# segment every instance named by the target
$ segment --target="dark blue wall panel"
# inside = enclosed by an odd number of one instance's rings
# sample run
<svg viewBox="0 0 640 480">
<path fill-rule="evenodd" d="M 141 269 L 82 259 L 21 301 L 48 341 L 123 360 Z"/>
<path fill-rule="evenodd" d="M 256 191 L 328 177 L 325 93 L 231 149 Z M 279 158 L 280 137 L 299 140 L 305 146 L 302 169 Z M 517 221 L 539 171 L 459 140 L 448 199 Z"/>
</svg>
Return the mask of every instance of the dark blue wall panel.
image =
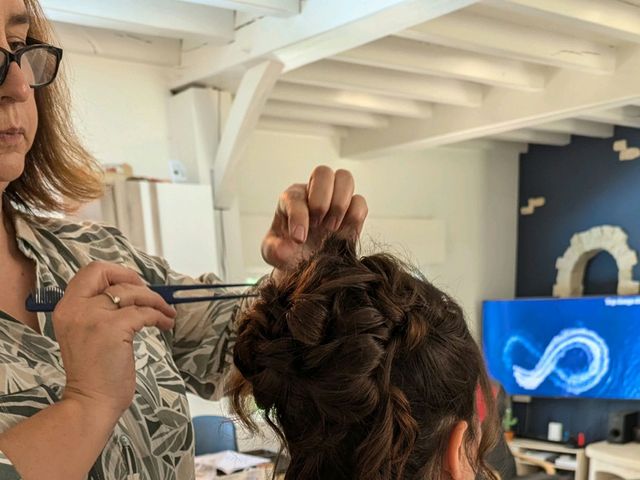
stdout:
<svg viewBox="0 0 640 480">
<path fill-rule="evenodd" d="M 626 139 L 629 147 L 640 146 L 640 129 L 617 128 L 613 139 L 596 139 L 574 136 L 570 145 L 566 147 L 531 146 L 528 153 L 520 157 L 520 206 L 526 205 L 530 197 L 546 197 L 546 205 L 530 216 L 520 216 L 518 236 L 517 281 L 516 289 L 518 297 L 551 296 L 556 274 L 555 262 L 568 247 L 572 235 L 599 225 L 620 226 L 628 235 L 630 248 L 640 253 L 640 160 L 622 162 L 613 148 L 613 140 Z M 640 409 L 640 402 L 560 399 L 535 399 L 530 405 L 517 407 L 517 412 L 525 418 L 519 427 L 520 433 L 544 437 L 549 421 L 560 421 L 573 433 L 580 431 L 586 432 L 588 441 L 600 440 L 606 436 L 606 418 L 610 411 Z M 613 257 L 602 252 L 588 265 L 585 281 L 585 294 L 616 294 L 617 270 Z M 635 266 L 634 279 L 640 279 L 640 266 Z"/>
<path fill-rule="evenodd" d="M 629 245 L 633 249 L 640 252 L 640 160 L 621 162 L 612 148 L 613 139 L 596 139 L 574 136 L 570 145 L 566 147 L 531 146 L 529 153 L 522 155 L 520 163 L 520 206 L 525 205 L 530 197 L 544 196 L 547 204 L 530 216 L 520 216 L 518 244 L 517 296 L 550 296 L 556 275 L 555 262 L 568 247 L 572 235 L 598 225 L 612 225 L 622 227 L 629 236 Z M 617 271 L 614 262 L 604 254 L 594 259 L 588 271 L 587 288 L 591 288 L 591 293 L 615 293 Z M 616 130 L 615 139 L 627 139 L 630 146 L 640 146 L 640 130 L 621 128 Z M 635 267 L 634 278 L 640 278 L 640 267 Z"/>
</svg>

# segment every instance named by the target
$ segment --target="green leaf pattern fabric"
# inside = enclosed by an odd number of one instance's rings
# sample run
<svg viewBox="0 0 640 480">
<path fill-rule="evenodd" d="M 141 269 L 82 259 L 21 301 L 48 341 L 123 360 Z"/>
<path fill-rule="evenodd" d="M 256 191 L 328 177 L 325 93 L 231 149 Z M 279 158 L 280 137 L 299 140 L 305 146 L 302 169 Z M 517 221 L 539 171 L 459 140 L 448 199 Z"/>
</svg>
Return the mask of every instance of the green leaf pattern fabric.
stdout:
<svg viewBox="0 0 640 480">
<path fill-rule="evenodd" d="M 223 390 L 223 380 L 232 361 L 231 355 L 234 339 L 233 319 L 245 301 L 229 300 L 177 305 L 176 327 L 170 332 L 161 332 L 153 327 L 144 328 L 136 337 L 133 344 L 137 381 L 135 400 L 118 422 L 107 444 L 86 478 L 93 480 L 181 480 L 194 478 L 194 435 L 186 396 L 187 390 L 207 399 L 219 398 Z M 95 260 L 119 263 L 135 270 L 150 284 L 170 284 L 219 283 L 219 279 L 210 273 L 195 279 L 172 271 L 164 260 L 139 251 L 116 229 L 94 223 L 77 223 L 62 219 L 45 219 L 20 215 L 14 217 L 19 249 L 37 264 L 37 287 L 57 286 L 63 288 L 80 268 Z M 65 385 L 65 374 L 49 314 L 39 314 L 41 335 L 0 311 L 0 433 L 32 416 L 60 399 Z M 20 478 L 8 458 L 0 450 L 0 480 L 11 480 Z"/>
</svg>

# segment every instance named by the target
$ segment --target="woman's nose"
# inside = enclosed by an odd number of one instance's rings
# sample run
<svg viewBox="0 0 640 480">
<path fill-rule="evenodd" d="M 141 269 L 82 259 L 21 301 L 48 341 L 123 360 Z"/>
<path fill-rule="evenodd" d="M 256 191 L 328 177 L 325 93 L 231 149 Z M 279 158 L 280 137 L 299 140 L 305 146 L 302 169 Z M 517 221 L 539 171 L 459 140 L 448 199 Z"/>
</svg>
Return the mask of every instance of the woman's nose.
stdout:
<svg viewBox="0 0 640 480">
<path fill-rule="evenodd" d="M 16 62 L 12 62 L 9 67 L 4 83 L 0 87 L 0 99 L 3 103 L 12 102 L 25 102 L 29 97 L 31 93 L 31 88 L 27 81 L 23 72 Z"/>
</svg>

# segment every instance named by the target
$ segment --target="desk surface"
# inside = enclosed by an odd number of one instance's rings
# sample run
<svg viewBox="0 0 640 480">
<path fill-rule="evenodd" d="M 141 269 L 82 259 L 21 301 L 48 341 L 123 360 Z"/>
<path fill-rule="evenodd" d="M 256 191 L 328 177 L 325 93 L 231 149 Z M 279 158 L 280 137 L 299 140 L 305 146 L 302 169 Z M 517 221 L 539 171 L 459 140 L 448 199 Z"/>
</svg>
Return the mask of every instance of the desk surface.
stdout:
<svg viewBox="0 0 640 480">
<path fill-rule="evenodd" d="M 586 454 L 589 458 L 621 466 L 627 468 L 640 470 L 640 443 L 616 444 L 605 442 L 600 442 L 591 444 L 586 447 Z"/>
<path fill-rule="evenodd" d="M 578 448 L 567 447 L 566 445 L 554 442 L 547 442 L 539 440 L 527 439 L 515 437 L 509 444 L 510 447 L 515 447 L 534 450 L 541 450 L 551 452 L 571 454 L 576 454 L 581 450 Z"/>
</svg>

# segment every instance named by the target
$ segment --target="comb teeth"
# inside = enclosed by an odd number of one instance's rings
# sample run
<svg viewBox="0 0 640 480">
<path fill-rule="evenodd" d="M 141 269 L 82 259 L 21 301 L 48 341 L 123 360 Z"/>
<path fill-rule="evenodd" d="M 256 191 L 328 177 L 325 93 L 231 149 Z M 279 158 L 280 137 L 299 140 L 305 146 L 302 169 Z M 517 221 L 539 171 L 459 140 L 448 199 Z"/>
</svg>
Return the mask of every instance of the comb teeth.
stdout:
<svg viewBox="0 0 640 480">
<path fill-rule="evenodd" d="M 63 296 L 64 292 L 61 288 L 57 287 L 46 287 L 37 289 L 34 296 L 35 302 L 38 304 L 56 304 Z"/>
</svg>

